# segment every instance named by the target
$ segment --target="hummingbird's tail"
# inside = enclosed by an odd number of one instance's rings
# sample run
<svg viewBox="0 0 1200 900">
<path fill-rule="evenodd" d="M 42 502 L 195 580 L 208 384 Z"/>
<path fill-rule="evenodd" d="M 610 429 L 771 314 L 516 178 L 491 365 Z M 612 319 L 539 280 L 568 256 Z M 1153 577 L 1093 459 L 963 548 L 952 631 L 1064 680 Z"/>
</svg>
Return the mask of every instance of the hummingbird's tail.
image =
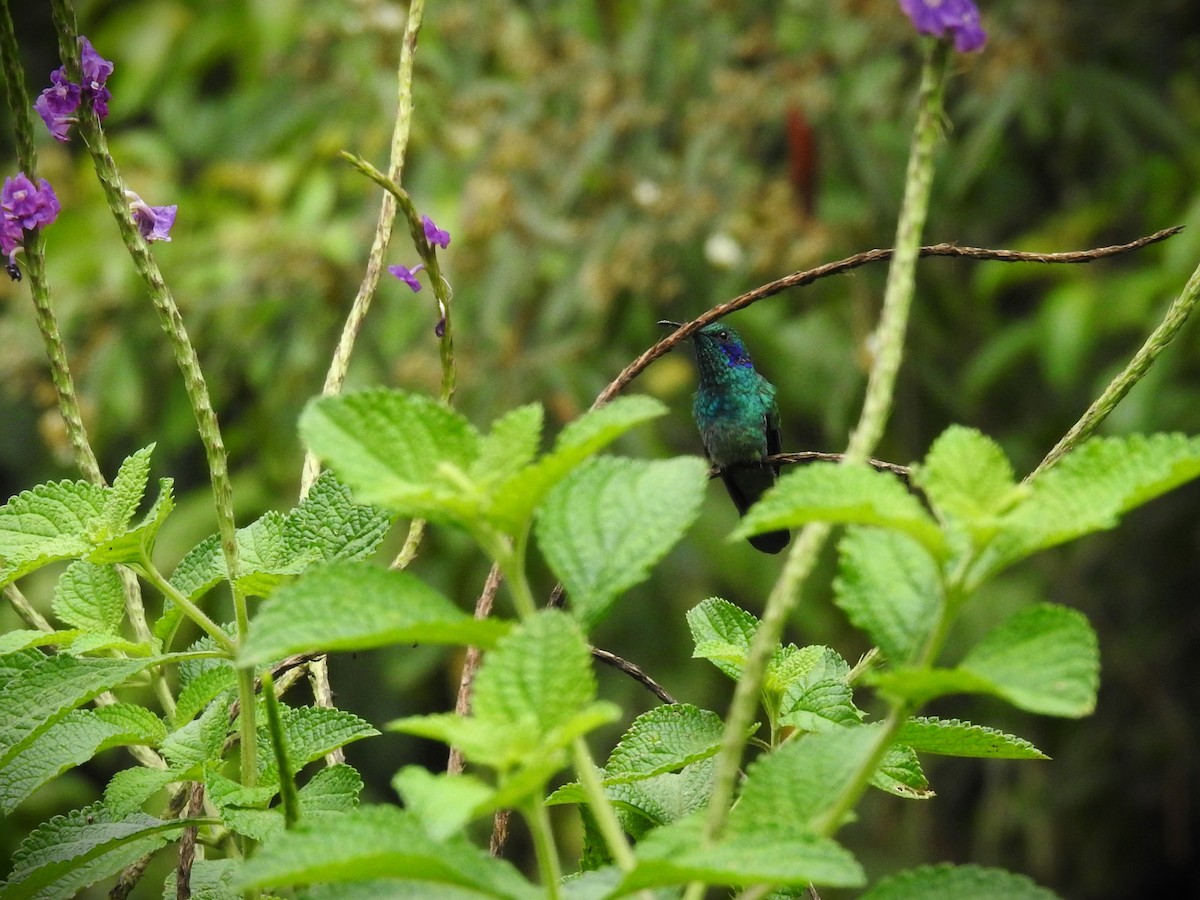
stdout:
<svg viewBox="0 0 1200 900">
<path fill-rule="evenodd" d="M 721 477 L 740 515 L 744 515 L 750 506 L 758 500 L 766 490 L 775 483 L 776 473 L 773 466 L 752 463 L 721 468 Z M 790 532 L 786 530 L 779 530 L 751 536 L 748 540 L 753 547 L 761 552 L 773 554 L 778 553 L 786 547 L 790 540 Z"/>
</svg>

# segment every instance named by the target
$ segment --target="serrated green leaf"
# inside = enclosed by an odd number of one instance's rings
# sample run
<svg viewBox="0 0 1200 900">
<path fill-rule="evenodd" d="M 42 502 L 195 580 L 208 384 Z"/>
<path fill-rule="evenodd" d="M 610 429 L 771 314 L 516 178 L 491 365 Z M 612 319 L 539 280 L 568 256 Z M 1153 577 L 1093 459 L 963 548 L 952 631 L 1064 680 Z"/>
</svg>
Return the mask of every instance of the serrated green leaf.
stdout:
<svg viewBox="0 0 1200 900">
<path fill-rule="evenodd" d="M 621 892 L 700 881 L 716 885 L 742 886 L 755 883 L 852 887 L 865 883 L 864 871 L 851 854 L 833 840 L 765 824 L 751 832 L 729 834 L 715 845 L 706 846 L 702 840 L 699 819 L 693 817 L 650 832 L 636 847 L 637 867 L 622 880 Z"/>
<path fill-rule="evenodd" d="M 1116 525 L 1121 514 L 1200 476 L 1200 439 L 1177 434 L 1157 434 L 1109 438 L 1092 438 L 1076 448 L 1029 484 L 1027 497 L 1000 520 L 1001 529 L 979 569 L 978 579 L 1037 551 Z"/>
<path fill-rule="evenodd" d="M 121 817 L 139 810 L 143 803 L 170 783 L 181 780 L 177 771 L 173 770 L 136 766 L 118 772 L 111 778 L 105 789 L 103 802 L 105 807 L 111 811 L 114 816 Z"/>
<path fill-rule="evenodd" d="M 125 615 L 123 586 L 120 577 L 112 566 L 103 566 L 77 560 L 67 568 L 56 584 L 52 609 L 55 615 L 64 622 L 82 630 L 113 634 L 118 634 Z"/>
<path fill-rule="evenodd" d="M 864 680 L 875 687 L 882 694 L 895 700 L 907 701 L 919 707 L 932 700 L 942 696 L 960 693 L 993 693 L 994 685 L 989 680 L 962 669 L 945 668 L 925 669 L 910 667 L 902 667 L 893 670 L 869 673 Z"/>
<path fill-rule="evenodd" d="M 942 596 L 941 581 L 937 565 L 920 544 L 901 532 L 867 527 L 850 527 L 838 545 L 838 574 L 834 586 L 834 600 L 854 625 L 866 633 L 893 666 L 904 666 L 923 647 L 935 623 Z"/>
<path fill-rule="evenodd" d="M 10 654 L 38 647 L 58 645 L 69 645 L 81 636 L 81 632 L 77 629 L 63 630 L 47 632 L 36 629 L 20 629 L 0 635 L 0 654 Z"/>
<path fill-rule="evenodd" d="M 490 432 L 480 440 L 478 456 L 468 473 L 471 479 L 481 484 L 498 483 L 508 478 L 532 462 L 536 456 L 543 426 L 544 411 L 540 404 L 534 403 L 511 410 L 494 422 Z"/>
<path fill-rule="evenodd" d="M 496 790 L 473 775 L 435 774 L 420 766 L 405 766 L 394 777 L 391 784 L 404 801 L 404 807 L 420 821 L 426 833 L 435 840 L 440 840 L 458 832 L 470 821 L 493 810 Z"/>
<path fill-rule="evenodd" d="M 366 559 L 375 552 L 385 537 L 392 523 L 392 516 L 382 509 L 355 503 L 348 487 L 339 482 L 331 471 L 323 471 L 302 502 L 286 516 L 283 533 L 283 542 L 293 556 L 299 558 L 315 552 L 322 561 Z"/>
<path fill-rule="evenodd" d="M 1047 759 L 1048 757 L 1030 743 L 1023 739 L 992 728 L 954 719 L 944 720 L 933 717 L 916 717 L 907 721 L 901 729 L 896 739 L 898 743 L 910 746 L 916 751 L 955 756 L 1009 759 Z"/>
<path fill-rule="evenodd" d="M 735 680 L 740 676 L 750 645 L 760 621 L 750 613 L 720 598 L 715 597 L 707 599 L 689 611 L 686 616 L 687 621 L 695 647 L 692 657 L 708 659 L 725 674 Z"/>
<path fill-rule="evenodd" d="M 296 892 L 296 900 L 428 900 L 431 895 L 431 886 L 427 883 L 397 879 L 380 879 L 367 881 L 335 883 L 307 887 Z M 445 884 L 439 884 L 436 889 L 436 900 L 480 900 L 481 894 L 475 890 L 455 887 Z M 242 895 L 238 894 L 233 900 L 240 900 Z"/>
<path fill-rule="evenodd" d="M 203 764 L 219 761 L 224 740 L 230 729 L 229 712 L 231 697 L 213 703 L 197 718 L 168 734 L 160 744 L 160 751 L 174 769 L 191 774 L 198 771 Z"/>
<path fill-rule="evenodd" d="M 8 763 L 0 767 L 0 815 L 8 815 L 35 790 L 67 770 L 88 761 L 97 753 L 110 747 L 133 744 L 156 744 L 166 732 L 162 724 L 148 709 L 124 704 L 119 704 L 94 710 L 74 709 L 41 733 L 37 740 L 15 754 Z"/>
<path fill-rule="evenodd" d="M 366 881 L 384 878 L 398 878 L 470 888 L 488 895 L 519 900 L 541 896 L 509 863 L 491 857 L 455 835 L 439 842 L 429 838 L 416 818 L 394 807 L 369 805 L 338 817 L 336 827 L 304 825 L 278 835 L 265 844 L 242 868 L 237 881 L 238 889 L 276 887 L 324 882 Z"/>
<path fill-rule="evenodd" d="M 377 505 L 399 514 L 464 523 L 477 510 L 479 498 L 473 494 L 466 474 L 479 456 L 479 434 L 461 415 L 425 396 L 395 390 L 375 389 L 310 401 L 300 418 L 300 434 L 310 449 L 332 469 L 361 502 Z"/>
<path fill-rule="evenodd" d="M 853 703 L 853 692 L 849 684 L 850 667 L 835 650 L 821 646 L 811 646 L 803 648 L 783 648 L 792 652 L 788 656 L 807 660 L 809 664 L 799 668 L 792 666 L 785 681 L 777 673 L 773 679 L 769 677 L 764 690 L 778 691 L 778 724 L 794 727 L 804 731 L 825 731 L 862 722 L 863 714 Z M 778 673 L 783 666 L 777 662 L 772 666 Z"/>
<path fill-rule="evenodd" d="M 233 859 L 196 859 L 192 865 L 189 883 L 191 900 L 242 900 L 243 895 L 232 887 L 239 863 Z M 177 869 L 173 869 L 166 877 L 163 888 L 163 900 L 177 900 Z"/>
<path fill-rule="evenodd" d="M 998 444 L 978 431 L 961 426 L 951 426 L 934 441 L 923 463 L 913 469 L 912 479 L 923 490 L 939 514 L 962 519 L 967 523 L 986 524 L 1005 511 L 1020 497 L 1011 464 Z"/>
<path fill-rule="evenodd" d="M 13 497 L 0 510 L 0 588 L 50 562 L 82 557 L 93 547 L 92 534 L 103 530 L 107 489 L 85 482 L 60 481 L 36 486 Z"/>
<path fill-rule="evenodd" d="M 651 397 L 633 395 L 620 397 L 603 406 L 590 410 L 566 426 L 560 434 L 551 452 L 532 464 L 523 468 L 498 485 L 489 502 L 488 517 L 511 534 L 523 528 L 550 489 L 581 463 L 639 424 L 666 413 L 666 406 Z"/>
<path fill-rule="evenodd" d="M 6 766 L 21 752 L 70 711 L 155 663 L 155 659 L 94 659 L 60 655 L 46 658 L 36 666 L 19 673 L 0 687 L 0 708 L 6 713 L 0 721 L 0 767 Z"/>
<path fill-rule="evenodd" d="M 175 722 L 180 725 L 187 723 L 201 713 L 210 702 L 226 691 L 232 690 L 236 685 L 236 672 L 231 665 L 225 664 L 207 669 L 188 681 L 181 691 L 177 700 L 175 715 Z"/>
<path fill-rule="evenodd" d="M 133 641 L 118 635 L 95 633 L 85 633 L 80 635 L 70 642 L 69 646 L 64 647 L 64 652 L 77 656 L 99 653 L 103 651 L 114 651 L 118 654 L 133 657 L 150 657 L 158 651 L 158 644 L 147 644 Z"/>
<path fill-rule="evenodd" d="M 729 831 L 749 833 L 759 827 L 768 825 L 797 830 L 817 831 L 821 820 L 869 755 L 878 736 L 878 727 L 860 725 L 807 735 L 788 741 L 770 753 L 758 757 L 749 767 L 739 803 L 732 810 L 729 820 Z"/>
<path fill-rule="evenodd" d="M 268 840 L 286 829 L 282 806 L 269 806 L 278 790 L 276 783 L 247 788 L 210 770 L 205 780 L 208 797 L 218 809 L 225 824 L 233 830 L 260 842 Z M 310 826 L 322 820 L 330 821 L 357 807 L 359 795 L 363 787 L 361 776 L 350 766 L 343 764 L 320 769 L 297 793 L 300 809 L 300 818 Z"/>
<path fill-rule="evenodd" d="M 114 533 L 124 531 L 141 503 L 148 482 L 150 467 L 150 458 L 155 446 L 151 444 L 126 458 L 120 467 L 111 487 L 106 493 L 106 500 L 104 518 Z"/>
<path fill-rule="evenodd" d="M 946 554 L 945 541 L 941 531 L 917 499 L 892 475 L 880 472 L 866 465 L 855 466 L 818 462 L 793 469 L 783 476 L 746 515 L 731 535 L 731 540 L 779 529 L 797 527 L 814 521 L 878 526 L 902 532 L 919 542 L 936 559 Z"/>
<path fill-rule="evenodd" d="M 604 771 L 604 781 L 608 784 L 641 780 L 667 772 L 676 771 L 691 763 L 710 757 L 717 751 L 724 730 L 722 720 L 716 713 L 687 704 L 675 703 L 656 707 L 638 716 L 631 724 L 610 755 Z"/>
<path fill-rule="evenodd" d="M 908 799 L 930 799 L 936 794 L 930 789 L 916 753 L 911 747 L 894 744 L 885 753 L 883 760 L 871 779 L 871 784 L 875 787 L 891 794 Z"/>
<path fill-rule="evenodd" d="M 312 568 L 299 579 L 281 587 L 262 606 L 252 622 L 250 635 L 239 658 L 242 665 L 259 664 L 300 652 L 366 649 L 390 644 L 416 642 L 492 646 L 509 625 L 495 619 L 479 620 L 459 610 L 453 603 L 410 573 L 385 569 L 359 562 L 338 562 Z"/>
<path fill-rule="evenodd" d="M 349 743 L 380 734 L 378 730 L 353 713 L 335 708 L 319 707 L 280 707 L 280 722 L 293 776 L 309 763 Z M 264 781 L 274 783 L 278 778 L 265 721 L 258 735 L 260 759 L 272 759 L 264 775 Z"/>
<path fill-rule="evenodd" d="M 975 900 L 1056 900 L 1057 894 L 1037 885 L 1025 876 L 1001 870 L 969 865 L 955 866 L 946 864 L 924 866 L 883 878 L 862 895 L 861 900 L 961 900 L 966 897 Z"/>
<path fill-rule="evenodd" d="M 0 894 L 6 899 L 73 897 L 82 888 L 115 874 L 135 860 L 161 846 L 181 832 L 188 820 L 163 821 L 141 813 L 118 817 L 99 804 L 48 820 L 27 837 L 13 857 L 9 880 L 0 885 Z"/>
<path fill-rule="evenodd" d="M 538 510 L 536 521 L 538 543 L 551 567 L 566 588 L 572 610 L 589 629 L 603 619 L 619 594 L 645 579 L 653 566 L 679 541 L 698 513 L 707 480 L 707 465 L 698 458 L 687 457 L 658 461 L 645 461 L 601 456 L 583 463 L 554 487 Z"/>
<path fill-rule="evenodd" d="M 173 479 L 165 478 L 159 481 L 159 494 L 151 508 L 138 525 L 131 528 L 127 526 L 118 534 L 98 544 L 88 555 L 87 559 L 95 564 L 132 563 L 152 556 L 158 532 L 167 517 L 174 510 Z"/>
<path fill-rule="evenodd" d="M 961 669 L 989 681 L 995 693 L 1022 709 L 1047 715 L 1081 717 L 1094 711 L 1099 681 L 1099 655 L 1097 638 L 1085 616 L 1076 610 L 1052 604 L 1038 604 L 1018 612 L 976 644 L 960 664 Z"/>
</svg>

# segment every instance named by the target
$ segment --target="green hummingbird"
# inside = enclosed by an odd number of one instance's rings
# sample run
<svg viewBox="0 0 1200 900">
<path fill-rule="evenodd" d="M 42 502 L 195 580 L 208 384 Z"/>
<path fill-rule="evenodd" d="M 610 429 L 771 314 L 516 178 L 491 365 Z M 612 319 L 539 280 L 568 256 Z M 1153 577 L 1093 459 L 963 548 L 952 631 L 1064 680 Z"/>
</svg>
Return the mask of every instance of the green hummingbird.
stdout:
<svg viewBox="0 0 1200 900">
<path fill-rule="evenodd" d="M 736 331 L 722 322 L 713 322 L 696 331 L 692 336 L 698 371 L 698 387 L 694 397 L 693 412 L 707 458 L 717 469 L 741 516 L 776 480 L 780 466 L 763 462 L 765 458 L 780 452 L 780 417 L 775 398 L 776 388 L 756 371 L 742 339 Z M 785 529 L 749 537 L 750 544 L 762 552 L 778 553 L 789 543 L 790 533 Z M 657 325 L 679 328 L 681 323 L 664 320 Z"/>
</svg>

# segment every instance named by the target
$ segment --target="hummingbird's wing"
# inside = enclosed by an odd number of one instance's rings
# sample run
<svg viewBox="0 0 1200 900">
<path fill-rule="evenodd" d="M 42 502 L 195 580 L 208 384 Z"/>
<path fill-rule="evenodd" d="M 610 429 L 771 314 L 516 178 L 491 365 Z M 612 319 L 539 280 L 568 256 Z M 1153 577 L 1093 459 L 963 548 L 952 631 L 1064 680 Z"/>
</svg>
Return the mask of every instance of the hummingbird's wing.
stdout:
<svg viewBox="0 0 1200 900">
<path fill-rule="evenodd" d="M 765 427 L 767 451 L 767 456 L 772 456 L 781 452 L 780 417 L 778 407 L 773 403 L 765 419 Z M 779 474 L 780 464 L 775 462 L 772 466 L 775 476 Z"/>
</svg>

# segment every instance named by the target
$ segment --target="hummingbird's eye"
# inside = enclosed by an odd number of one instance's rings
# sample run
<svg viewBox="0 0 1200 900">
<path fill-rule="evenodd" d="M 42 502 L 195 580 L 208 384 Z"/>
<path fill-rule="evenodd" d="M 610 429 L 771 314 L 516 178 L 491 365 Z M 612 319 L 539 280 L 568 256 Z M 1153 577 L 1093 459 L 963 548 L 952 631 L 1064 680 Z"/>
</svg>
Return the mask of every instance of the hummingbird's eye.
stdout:
<svg viewBox="0 0 1200 900">
<path fill-rule="evenodd" d="M 718 334 L 718 338 L 721 340 L 726 340 L 730 337 L 728 331 L 721 330 Z"/>
</svg>

